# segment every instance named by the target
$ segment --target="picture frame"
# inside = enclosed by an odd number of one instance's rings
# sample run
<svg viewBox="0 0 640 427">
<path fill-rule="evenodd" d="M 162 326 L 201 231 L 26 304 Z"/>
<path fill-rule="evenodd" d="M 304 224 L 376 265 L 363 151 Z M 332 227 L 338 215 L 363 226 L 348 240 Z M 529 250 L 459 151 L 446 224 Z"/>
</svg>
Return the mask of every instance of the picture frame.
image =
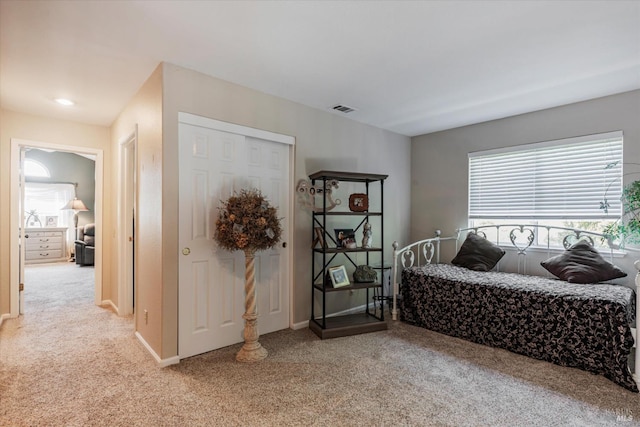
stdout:
<svg viewBox="0 0 640 427">
<path fill-rule="evenodd" d="M 45 216 L 45 226 L 48 227 L 57 227 L 58 223 L 58 216 Z"/>
<path fill-rule="evenodd" d="M 336 288 L 351 285 L 344 265 L 339 266 L 331 267 L 327 270 L 330 277 L 333 287 Z"/>
<path fill-rule="evenodd" d="M 369 207 L 369 203 L 367 194 L 361 193 L 354 193 L 349 196 L 349 209 L 354 212 L 363 212 L 368 211 Z"/>
<path fill-rule="evenodd" d="M 324 235 L 322 227 L 314 227 L 314 231 L 315 235 L 314 239 L 312 243 L 312 248 L 315 248 L 319 243 L 321 248 L 326 248 L 326 243 L 324 239 Z"/>
<path fill-rule="evenodd" d="M 355 247 L 355 233 L 353 229 L 348 228 L 340 229 L 334 229 L 336 240 L 336 248 L 348 248 Z"/>
</svg>

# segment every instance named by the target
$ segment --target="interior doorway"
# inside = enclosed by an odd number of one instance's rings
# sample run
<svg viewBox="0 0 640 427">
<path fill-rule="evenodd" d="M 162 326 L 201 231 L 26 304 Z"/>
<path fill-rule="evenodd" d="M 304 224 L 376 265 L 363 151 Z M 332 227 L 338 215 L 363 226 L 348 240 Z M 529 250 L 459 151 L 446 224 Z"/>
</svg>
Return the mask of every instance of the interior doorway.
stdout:
<svg viewBox="0 0 640 427">
<path fill-rule="evenodd" d="M 95 235 L 94 268 L 93 302 L 99 306 L 102 302 L 102 239 L 103 159 L 103 150 L 76 146 L 55 144 L 45 142 L 15 139 L 11 139 L 11 196 L 10 217 L 11 229 L 18 231 L 11 234 L 11 240 L 10 261 L 11 265 L 10 306 L 10 317 L 17 317 L 20 313 L 22 292 L 24 288 L 26 240 L 25 235 L 27 231 L 25 220 L 23 200 L 23 191 L 25 187 L 23 170 L 24 154 L 27 149 L 38 149 L 47 151 L 73 153 L 95 158 L 94 211 Z"/>
<path fill-rule="evenodd" d="M 120 141 L 119 149 L 120 163 L 120 178 L 118 222 L 119 237 L 120 275 L 118 294 L 118 314 L 124 316 L 134 314 L 136 277 L 135 266 L 135 240 L 137 200 L 137 124 L 132 133 Z"/>
</svg>

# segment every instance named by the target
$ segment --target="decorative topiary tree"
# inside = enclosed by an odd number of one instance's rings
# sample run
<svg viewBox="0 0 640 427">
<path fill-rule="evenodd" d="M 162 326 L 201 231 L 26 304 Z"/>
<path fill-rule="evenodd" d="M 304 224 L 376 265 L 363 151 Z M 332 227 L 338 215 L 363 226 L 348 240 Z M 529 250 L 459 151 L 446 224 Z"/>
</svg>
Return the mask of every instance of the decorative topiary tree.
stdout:
<svg viewBox="0 0 640 427">
<path fill-rule="evenodd" d="M 245 321 L 244 335 L 245 343 L 236 356 L 236 360 L 243 362 L 252 362 L 262 360 L 267 356 L 267 352 L 258 341 L 254 267 L 255 253 L 260 250 L 265 250 L 273 247 L 280 241 L 282 234 L 281 222 L 277 215 L 277 209 L 271 206 L 266 198 L 256 189 L 244 190 L 224 201 L 216 225 L 216 231 L 214 238 L 221 247 L 229 251 L 242 250 L 245 255 L 245 313 L 243 317 Z"/>
</svg>

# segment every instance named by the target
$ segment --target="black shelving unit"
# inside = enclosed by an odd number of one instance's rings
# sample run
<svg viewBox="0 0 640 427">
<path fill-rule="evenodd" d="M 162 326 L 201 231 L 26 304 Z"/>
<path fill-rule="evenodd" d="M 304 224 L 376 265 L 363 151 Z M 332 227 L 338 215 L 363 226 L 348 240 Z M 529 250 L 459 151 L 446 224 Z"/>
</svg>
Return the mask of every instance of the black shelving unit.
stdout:
<svg viewBox="0 0 640 427">
<path fill-rule="evenodd" d="M 365 253 L 366 265 L 371 265 L 370 260 L 384 266 L 383 215 L 383 184 L 388 175 L 331 171 L 319 171 L 309 176 L 314 187 L 321 182 L 322 194 L 322 208 L 312 214 L 313 221 L 312 232 L 315 239 L 315 228 L 319 226 L 326 246 L 314 247 L 312 251 L 312 291 L 310 329 L 322 339 L 359 334 L 388 329 L 384 317 L 384 310 L 376 310 L 375 305 L 370 303 L 374 296 L 384 298 L 383 273 L 373 283 L 354 283 L 352 280 L 350 285 L 334 288 L 327 276 L 328 268 L 339 260 L 355 268 L 357 263 L 354 259 L 355 254 Z M 379 185 L 380 211 L 367 210 L 360 212 L 345 211 L 343 206 L 340 211 L 327 211 L 327 182 L 333 181 L 361 183 L 364 187 L 364 193 L 370 201 L 373 194 L 369 192 Z M 355 227 L 354 232 L 362 231 L 365 223 L 375 224 L 374 230 L 379 247 L 363 248 L 359 246 L 355 248 L 335 248 L 336 241 L 333 237 L 333 229 L 328 229 L 338 217 L 351 219 Z M 363 289 L 366 296 L 364 311 L 360 313 L 336 316 L 327 313 L 327 295 Z M 321 313 L 316 313 L 315 307 L 317 300 L 321 302 Z"/>
</svg>

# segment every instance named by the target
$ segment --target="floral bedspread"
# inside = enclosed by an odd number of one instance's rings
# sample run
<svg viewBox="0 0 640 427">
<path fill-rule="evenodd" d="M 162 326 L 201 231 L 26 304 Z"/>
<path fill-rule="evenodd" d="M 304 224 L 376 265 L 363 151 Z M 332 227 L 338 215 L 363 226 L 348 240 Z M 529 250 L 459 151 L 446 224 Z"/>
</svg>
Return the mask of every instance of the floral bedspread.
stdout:
<svg viewBox="0 0 640 427">
<path fill-rule="evenodd" d="M 500 348 L 563 366 L 579 368 L 605 377 L 631 391 L 638 392 L 638 388 L 628 368 L 628 359 L 633 343 L 630 326 L 635 315 L 635 292 L 628 287 L 606 284 L 572 284 L 555 279 L 511 273 L 474 271 L 447 264 L 432 264 L 425 267 L 404 268 L 402 275 L 400 320 L 445 334 L 481 344 Z"/>
</svg>

